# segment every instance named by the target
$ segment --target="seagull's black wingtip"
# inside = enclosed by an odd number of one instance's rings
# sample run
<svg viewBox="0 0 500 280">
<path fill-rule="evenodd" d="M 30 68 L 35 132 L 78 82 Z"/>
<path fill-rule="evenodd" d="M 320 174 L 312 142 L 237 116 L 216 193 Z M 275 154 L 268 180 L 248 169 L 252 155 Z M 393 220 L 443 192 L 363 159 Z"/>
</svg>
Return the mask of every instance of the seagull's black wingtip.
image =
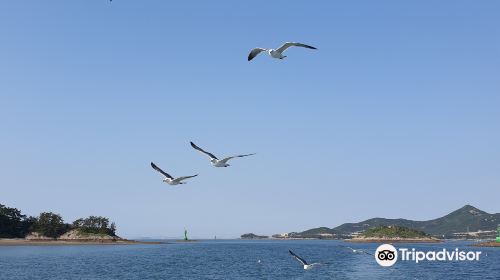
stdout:
<svg viewBox="0 0 500 280">
<path fill-rule="evenodd" d="M 306 48 L 312 49 L 316 50 L 317 48 L 316 47 L 304 44 L 302 46 Z"/>
</svg>

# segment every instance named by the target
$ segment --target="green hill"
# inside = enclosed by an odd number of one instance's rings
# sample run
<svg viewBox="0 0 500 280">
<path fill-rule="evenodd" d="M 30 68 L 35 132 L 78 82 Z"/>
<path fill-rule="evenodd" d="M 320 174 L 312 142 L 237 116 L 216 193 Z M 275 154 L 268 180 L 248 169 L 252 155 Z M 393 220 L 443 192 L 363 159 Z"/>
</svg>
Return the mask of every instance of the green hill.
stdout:
<svg viewBox="0 0 500 280">
<path fill-rule="evenodd" d="M 356 223 L 346 223 L 333 228 L 324 227 L 314 228 L 301 232 L 293 233 L 293 237 L 312 238 L 328 238 L 328 234 L 333 238 L 350 238 L 353 234 L 363 232 L 371 228 L 394 225 L 418 230 L 439 238 L 495 238 L 497 226 L 500 224 L 500 213 L 494 214 L 489 214 L 470 205 L 465 206 L 442 217 L 436 219 L 425 221 L 416 221 L 405 219 L 397 219 L 375 218 Z M 477 232 L 482 231 L 482 233 Z"/>
<path fill-rule="evenodd" d="M 381 227 L 371 228 L 365 231 L 362 235 L 363 237 L 372 238 L 393 238 L 397 237 L 404 238 L 425 238 L 431 236 L 425 233 L 425 232 L 412 229 L 406 227 L 396 226 L 379 226 Z"/>
</svg>

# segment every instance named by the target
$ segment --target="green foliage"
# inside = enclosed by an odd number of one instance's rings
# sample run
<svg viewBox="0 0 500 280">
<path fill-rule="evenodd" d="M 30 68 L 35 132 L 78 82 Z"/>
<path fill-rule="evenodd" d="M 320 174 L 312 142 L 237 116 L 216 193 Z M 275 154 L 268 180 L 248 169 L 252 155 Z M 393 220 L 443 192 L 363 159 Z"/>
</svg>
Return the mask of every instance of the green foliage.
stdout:
<svg viewBox="0 0 500 280">
<path fill-rule="evenodd" d="M 65 224 L 62 218 L 59 214 L 55 214 L 51 212 L 45 212 L 41 213 L 36 222 L 35 227 L 35 231 L 45 236 L 55 238 L 63 234 L 69 230 L 69 225 Z"/>
<path fill-rule="evenodd" d="M 110 224 L 108 218 L 99 216 L 91 216 L 87 218 L 80 218 L 73 222 L 72 227 L 79 230 L 84 233 L 103 234 L 114 236 L 116 231 L 116 226 L 114 222 Z"/>
<path fill-rule="evenodd" d="M 4 205 L 0 204 L 0 238 L 23 238 L 31 232 L 36 232 L 44 236 L 56 238 L 73 228 L 78 229 L 84 233 L 100 234 L 107 235 L 116 236 L 116 226 L 114 222 L 110 223 L 108 218 L 97 216 L 91 216 L 87 218 L 75 220 L 72 225 L 64 223 L 63 219 L 61 215 L 48 212 L 41 213 L 38 217 L 34 217 L 23 215 L 20 210 L 14 208 L 10 208 Z"/>
<path fill-rule="evenodd" d="M 251 233 L 247 233 L 242 235 L 241 234 L 240 238 L 245 239 L 265 239 L 269 237 L 267 236 L 261 236 Z"/>
<path fill-rule="evenodd" d="M 21 213 L 21 211 L 15 208 L 10 208 L 4 205 L 0 204 L 0 238 L 23 238 L 27 233 L 33 229 L 33 224 L 36 219 L 32 217 L 27 217 Z"/>
<path fill-rule="evenodd" d="M 392 225 L 393 226 L 382 226 L 369 229 L 365 231 L 362 235 L 365 237 L 372 237 L 381 238 L 385 237 L 414 238 L 418 238 L 431 237 L 424 232 L 404 227 Z"/>
</svg>

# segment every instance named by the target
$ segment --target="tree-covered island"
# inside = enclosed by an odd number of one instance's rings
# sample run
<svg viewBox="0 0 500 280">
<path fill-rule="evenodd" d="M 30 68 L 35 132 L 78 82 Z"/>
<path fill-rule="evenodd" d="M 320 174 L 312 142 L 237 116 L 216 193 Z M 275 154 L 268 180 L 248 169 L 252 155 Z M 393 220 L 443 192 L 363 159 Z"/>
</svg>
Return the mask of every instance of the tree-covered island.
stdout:
<svg viewBox="0 0 500 280">
<path fill-rule="evenodd" d="M 44 212 L 35 217 L 24 215 L 19 209 L 13 208 L 0 204 L 0 238 L 12 239 L 17 238 L 31 240 L 61 240 L 84 241 L 113 241 L 124 240 L 116 235 L 116 226 L 114 222 L 110 222 L 108 218 L 100 216 L 90 216 L 86 218 L 80 218 L 71 223 L 65 223 L 61 215 L 50 212 Z"/>
</svg>

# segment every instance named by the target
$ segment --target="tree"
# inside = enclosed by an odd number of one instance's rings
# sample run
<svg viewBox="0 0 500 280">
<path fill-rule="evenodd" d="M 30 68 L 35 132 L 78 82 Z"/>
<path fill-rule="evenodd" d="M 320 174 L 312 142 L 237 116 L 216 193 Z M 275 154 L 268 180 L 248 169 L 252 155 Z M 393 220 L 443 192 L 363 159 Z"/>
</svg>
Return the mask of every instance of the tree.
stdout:
<svg viewBox="0 0 500 280">
<path fill-rule="evenodd" d="M 38 220 L 36 217 L 30 216 L 25 219 L 24 219 L 22 227 L 22 237 L 24 237 L 28 234 L 35 231 L 35 228 Z"/>
<path fill-rule="evenodd" d="M 109 229 L 110 235 L 115 236 L 116 234 L 116 224 L 113 222 L 112 222 L 110 227 Z"/>
<path fill-rule="evenodd" d="M 15 208 L 11 208 L 4 205 L 0 204 L 0 238 L 23 238 L 32 228 L 34 218 L 32 217 L 27 218 L 25 215 L 21 214 L 21 211 Z"/>
<path fill-rule="evenodd" d="M 108 218 L 100 216 L 90 216 L 87 218 L 80 218 L 73 222 L 72 227 L 78 229 L 81 231 L 86 233 L 101 234 L 105 234 L 115 236 L 116 226 L 114 222 L 110 224 Z"/>
<path fill-rule="evenodd" d="M 35 231 L 45 236 L 55 238 L 65 233 L 68 229 L 68 225 L 64 224 L 64 222 L 62 218 L 59 214 L 55 214 L 51 212 L 45 212 L 41 213 L 37 220 L 35 227 Z"/>
</svg>

